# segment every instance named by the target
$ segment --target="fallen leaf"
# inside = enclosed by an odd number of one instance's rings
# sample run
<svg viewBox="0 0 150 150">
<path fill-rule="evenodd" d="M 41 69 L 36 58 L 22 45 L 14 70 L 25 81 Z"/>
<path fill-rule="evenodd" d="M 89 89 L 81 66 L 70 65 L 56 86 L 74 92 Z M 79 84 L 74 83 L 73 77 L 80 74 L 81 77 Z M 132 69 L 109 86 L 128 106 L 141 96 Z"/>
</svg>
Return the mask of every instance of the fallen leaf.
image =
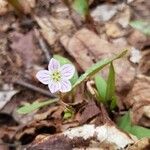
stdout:
<svg viewBox="0 0 150 150">
<path fill-rule="evenodd" d="M 148 138 L 144 138 L 139 140 L 131 146 L 128 147 L 127 150 L 146 150 L 150 149 L 150 139 Z"/>
<path fill-rule="evenodd" d="M 143 58 L 140 59 L 139 66 L 139 72 L 143 74 L 149 75 L 150 73 L 150 49 L 148 49 L 150 48 L 146 49 L 141 52 L 141 57 Z"/>
<path fill-rule="evenodd" d="M 78 149 L 83 148 L 81 147 L 92 149 L 96 147 L 90 147 L 90 144 L 91 146 L 93 142 L 98 142 L 99 146 L 98 149 L 102 148 L 101 147 L 102 142 L 103 144 L 102 146 L 104 147 L 105 143 L 107 145 L 109 144 L 116 149 L 125 148 L 126 146 L 135 142 L 128 134 L 121 131 L 114 126 L 110 126 L 106 124 L 101 126 L 96 126 L 92 124 L 88 125 L 89 124 L 85 124 L 85 125 L 73 128 L 71 128 L 67 130 L 62 133 L 49 136 L 41 136 L 41 138 L 36 138 L 36 140 L 27 147 L 27 150 L 40 149 L 42 148 L 47 149 L 67 150 L 74 149 Z"/>
<path fill-rule="evenodd" d="M 28 34 L 23 34 L 15 31 L 10 34 L 10 40 L 12 43 L 10 45 L 11 49 L 16 53 L 18 54 L 21 59 L 20 66 L 24 65 L 24 67 L 29 68 L 35 64 L 37 64 L 40 60 L 41 62 L 41 52 L 38 50 L 37 50 L 34 40 L 34 35 L 32 31 L 27 33 Z"/>
<path fill-rule="evenodd" d="M 11 10 L 12 10 L 9 4 L 6 0 L 0 0 L 0 16 L 5 14 Z"/>
<path fill-rule="evenodd" d="M 35 6 L 35 0 L 20 0 L 22 1 L 18 0 L 16 0 L 10 1 L 12 0 L 7 0 L 16 10 L 25 14 L 27 14 L 31 13 L 32 8 L 36 7 Z"/>
<path fill-rule="evenodd" d="M 37 16 L 34 16 L 35 19 L 38 25 L 40 26 L 41 30 L 40 30 L 44 38 L 48 43 L 50 45 L 56 44 L 55 43 L 57 39 L 57 35 L 54 29 L 54 28 L 51 23 L 48 19 L 49 18 L 43 17 L 41 18 Z"/>
<path fill-rule="evenodd" d="M 117 9 L 116 5 L 104 4 L 99 6 L 97 6 L 93 11 L 92 9 L 91 16 L 92 16 L 94 20 L 99 22 L 104 21 L 104 22 L 109 20 L 117 13 Z"/>
<path fill-rule="evenodd" d="M 133 47 L 131 50 L 131 52 L 130 61 L 134 63 L 139 63 L 142 56 L 141 57 L 141 52 L 137 49 Z"/>
<path fill-rule="evenodd" d="M 97 107 L 95 102 L 93 101 L 89 101 L 87 105 L 83 106 L 85 107 L 83 111 L 82 109 L 81 113 L 80 111 L 79 114 L 75 115 L 78 117 L 76 119 L 81 123 L 79 124 L 84 124 L 85 123 L 94 117 L 98 115 L 100 115 L 100 109 Z"/>
<path fill-rule="evenodd" d="M 116 38 L 121 37 L 125 35 L 125 31 L 118 26 L 117 24 L 111 23 L 107 23 L 105 24 L 106 32 L 107 36 L 112 38 Z"/>
<path fill-rule="evenodd" d="M 148 40 L 146 36 L 142 33 L 136 30 L 137 31 L 133 31 L 129 36 L 127 39 L 128 41 L 131 45 L 132 46 L 138 49 L 142 49 L 145 45 L 145 44 L 147 41 Z"/>
<path fill-rule="evenodd" d="M 150 127 L 149 116 L 150 118 L 149 110 L 145 115 L 145 109 L 147 109 L 147 106 L 150 110 L 150 85 L 150 78 L 146 76 L 142 75 L 138 75 L 137 79 L 136 79 L 132 89 L 127 96 L 127 97 L 124 102 L 128 108 L 129 107 L 133 109 L 131 109 L 132 115 L 132 121 L 137 124 L 143 125 L 149 127 Z"/>
<path fill-rule="evenodd" d="M 4 91 L 0 91 L 0 110 L 7 104 L 16 93 L 18 93 L 18 90 L 2 90 Z"/>
<path fill-rule="evenodd" d="M 93 32 L 89 30 L 84 28 L 75 33 L 73 37 L 71 38 L 65 35 L 60 38 L 61 43 L 62 43 L 66 50 L 71 56 L 75 58 L 76 62 L 80 65 L 83 70 L 85 71 L 95 63 L 93 62 L 96 62 L 102 59 L 108 58 L 112 56 L 113 56 L 113 54 L 122 51 L 120 50 L 126 48 L 124 47 L 120 48 L 110 43 L 105 40 L 101 39 Z M 132 67 L 127 59 L 128 58 L 123 58 L 118 61 L 115 62 L 114 65 L 116 72 L 117 83 L 116 81 L 117 89 L 117 91 L 121 91 L 124 89 L 128 89 L 131 87 L 131 83 L 134 79 L 135 73 L 135 69 Z M 105 74 L 104 72 L 104 75 L 107 75 L 107 70 Z"/>
</svg>

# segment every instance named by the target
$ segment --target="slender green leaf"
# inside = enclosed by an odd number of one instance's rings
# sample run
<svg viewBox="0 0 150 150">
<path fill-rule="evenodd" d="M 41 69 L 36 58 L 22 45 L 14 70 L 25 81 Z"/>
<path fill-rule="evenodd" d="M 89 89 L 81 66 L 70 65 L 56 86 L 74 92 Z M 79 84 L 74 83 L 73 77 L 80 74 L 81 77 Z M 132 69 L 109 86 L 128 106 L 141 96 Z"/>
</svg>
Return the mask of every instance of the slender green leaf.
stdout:
<svg viewBox="0 0 150 150">
<path fill-rule="evenodd" d="M 107 78 L 107 83 L 106 96 L 105 99 L 107 101 L 111 101 L 115 94 L 115 73 L 113 63 L 110 64 L 108 79 Z"/>
<path fill-rule="evenodd" d="M 134 20 L 136 21 L 131 21 L 130 24 L 132 27 L 144 33 L 145 34 L 150 36 L 150 21 Z"/>
<path fill-rule="evenodd" d="M 60 62 L 61 65 L 68 64 L 68 63 L 73 65 L 73 63 L 68 59 L 59 55 L 54 55 L 53 57 Z M 76 69 L 74 75 L 70 80 L 70 81 L 72 84 L 72 85 L 76 82 L 78 78 L 78 73 Z"/>
<path fill-rule="evenodd" d="M 120 118 L 117 124 L 118 124 L 119 128 L 121 128 L 121 129 L 134 135 L 138 138 L 140 138 L 138 139 L 145 137 L 149 137 L 150 139 L 150 129 L 135 125 L 132 125 L 129 112 L 127 113 L 122 117 Z"/>
<path fill-rule="evenodd" d="M 98 62 L 88 69 L 87 69 L 85 73 L 79 77 L 79 78 L 73 86 L 73 88 L 74 88 L 80 84 L 84 81 L 89 77 L 90 77 L 95 74 L 102 69 L 107 65 L 113 61 L 122 57 L 127 53 L 127 50 L 126 50 L 122 52 L 116 56 L 111 59 L 106 59 Z"/>
<path fill-rule="evenodd" d="M 105 101 L 106 92 L 107 84 L 105 80 L 102 76 L 98 75 L 95 76 L 95 80 L 96 88 L 97 88 L 100 99 L 102 102 L 106 102 Z"/>
<path fill-rule="evenodd" d="M 41 102 L 36 101 L 31 104 L 29 103 L 25 103 L 24 106 L 21 107 L 17 109 L 17 112 L 20 114 L 27 114 L 44 106 L 54 103 L 58 101 L 58 99 L 52 99 L 50 100 L 49 100 Z"/>
<path fill-rule="evenodd" d="M 88 15 L 89 11 L 89 9 L 88 0 L 74 0 L 73 4 L 72 5 L 73 7 L 80 15 L 84 16 Z"/>
</svg>

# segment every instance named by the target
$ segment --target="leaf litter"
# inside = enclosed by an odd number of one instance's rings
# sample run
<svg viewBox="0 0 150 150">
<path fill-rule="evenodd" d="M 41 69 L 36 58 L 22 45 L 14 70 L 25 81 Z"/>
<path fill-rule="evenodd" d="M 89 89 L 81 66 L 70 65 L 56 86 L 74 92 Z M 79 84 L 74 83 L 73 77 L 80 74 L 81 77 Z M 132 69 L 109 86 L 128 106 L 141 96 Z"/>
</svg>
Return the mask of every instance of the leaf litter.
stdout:
<svg viewBox="0 0 150 150">
<path fill-rule="evenodd" d="M 0 140 L 5 143 L 11 143 L 20 142 L 28 149 L 48 148 L 49 149 L 72 149 L 73 144 L 77 148 L 81 148 L 85 147 L 91 149 L 100 147 L 113 149 L 118 148 L 131 149 L 145 147 L 149 144 L 149 139 L 144 139 L 137 141 L 137 139 L 130 134 L 118 129 L 115 121 L 116 113 L 119 118 L 122 111 L 130 110 L 132 123 L 138 125 L 149 128 L 149 80 L 149 38 L 147 29 L 145 34 L 141 32 L 141 26 L 139 32 L 138 30 L 141 23 L 135 26 L 130 27 L 129 22 L 135 20 L 143 20 L 147 21 L 148 7 L 147 2 L 135 1 L 128 1 L 128 6 L 126 3 L 118 4 L 117 1 L 104 1 L 103 3 L 94 1 L 89 2 L 89 13 L 87 16 L 87 4 L 83 3 L 84 6 L 77 9 L 78 2 L 72 4 L 70 0 L 68 6 L 66 2 L 49 0 L 44 3 L 40 1 L 29 0 L 26 4 L 22 1 L 19 5 L 22 9 L 19 13 L 6 1 L 1 0 L 0 3 L 0 15 L 7 18 L 1 31 L 6 40 L 2 40 L 2 45 L 0 49 L 0 67 L 0 88 L 9 81 L 15 88 L 5 93 L 8 101 L 2 110 L 1 114 L 11 118 L 9 124 L 4 124 L 0 127 L 1 133 Z M 38 110 L 22 115 L 15 114 L 17 107 L 25 103 L 35 104 L 34 102 L 39 99 L 45 100 L 49 98 L 44 86 L 38 84 L 34 77 L 36 72 L 40 69 L 46 67 L 48 59 L 54 56 L 52 54 L 58 54 L 67 58 L 74 64 L 76 64 L 77 70 L 81 74 L 98 61 L 107 58 L 111 58 L 116 54 L 120 53 L 124 49 L 128 49 L 128 53 L 125 57 L 113 62 L 116 75 L 116 87 L 115 94 L 117 95 L 119 103 L 118 107 L 119 111 L 116 109 L 111 113 L 105 105 L 99 104 L 87 89 L 87 85 L 82 80 L 75 94 L 65 97 L 65 103 L 69 103 L 74 113 L 69 119 L 63 119 L 65 111 L 64 105 L 60 103 L 56 103 L 48 106 L 42 107 Z M 101 76 L 106 80 L 109 68 L 104 68 L 101 72 Z M 140 56 L 132 53 L 132 49 L 139 49 Z M 73 136 L 78 135 L 74 140 L 70 140 L 69 136 Z M 91 85 L 92 90 L 96 89 L 95 83 Z M 20 91 L 20 94 L 10 93 L 13 91 Z M 22 20 L 25 20 L 25 26 L 22 26 Z M 89 81 L 94 79 L 89 77 L 85 80 Z M 42 38 L 42 44 L 40 44 L 39 38 Z M 121 137 L 125 143 L 120 142 Z M 87 17 L 80 16 L 81 13 Z M 37 31 L 41 36 L 37 36 Z M 93 142 L 93 138 L 98 139 Z M 26 143 L 31 146 L 26 147 Z M 0 24 L 4 23 L 1 19 Z M 139 11 L 138 15 L 135 10 Z M 15 78 L 15 82 L 11 81 Z M 134 145 L 130 146 L 131 142 Z"/>
</svg>

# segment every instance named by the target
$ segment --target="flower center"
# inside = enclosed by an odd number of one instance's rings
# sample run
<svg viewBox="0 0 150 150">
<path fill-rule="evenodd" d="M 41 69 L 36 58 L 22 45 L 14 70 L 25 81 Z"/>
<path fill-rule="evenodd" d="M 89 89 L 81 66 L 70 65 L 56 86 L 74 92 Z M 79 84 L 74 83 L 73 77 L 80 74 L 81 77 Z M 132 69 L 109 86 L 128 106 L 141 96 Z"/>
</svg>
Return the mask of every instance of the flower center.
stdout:
<svg viewBox="0 0 150 150">
<path fill-rule="evenodd" d="M 52 73 L 52 79 L 56 82 L 60 81 L 61 77 L 61 76 L 60 72 L 56 71 Z"/>
</svg>

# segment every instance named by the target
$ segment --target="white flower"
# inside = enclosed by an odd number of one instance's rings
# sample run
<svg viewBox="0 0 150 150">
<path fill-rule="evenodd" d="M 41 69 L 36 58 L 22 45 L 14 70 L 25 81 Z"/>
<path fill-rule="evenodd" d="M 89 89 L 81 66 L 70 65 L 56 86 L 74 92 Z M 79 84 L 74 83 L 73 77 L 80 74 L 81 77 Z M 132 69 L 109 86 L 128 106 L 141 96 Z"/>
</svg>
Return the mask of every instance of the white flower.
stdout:
<svg viewBox="0 0 150 150">
<path fill-rule="evenodd" d="M 74 66 L 70 64 L 66 64 L 62 66 L 60 66 L 60 64 L 56 59 L 52 58 L 49 63 L 48 68 L 48 70 L 43 70 L 39 71 L 36 75 L 37 79 L 42 83 L 46 85 L 48 85 L 49 89 L 51 93 L 54 93 L 59 91 L 63 93 L 68 92 L 71 90 L 72 86 L 70 81 L 68 80 L 72 78 L 75 72 L 75 68 Z"/>
</svg>

